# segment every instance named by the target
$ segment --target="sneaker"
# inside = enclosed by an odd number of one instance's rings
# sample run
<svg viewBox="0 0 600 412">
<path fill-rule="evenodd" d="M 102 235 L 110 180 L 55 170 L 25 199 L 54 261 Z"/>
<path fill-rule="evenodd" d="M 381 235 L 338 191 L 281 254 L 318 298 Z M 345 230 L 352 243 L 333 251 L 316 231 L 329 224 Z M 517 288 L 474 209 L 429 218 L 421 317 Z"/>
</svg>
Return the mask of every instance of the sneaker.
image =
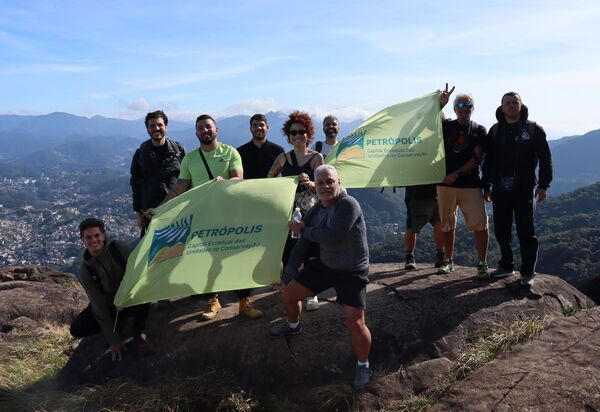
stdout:
<svg viewBox="0 0 600 412">
<path fill-rule="evenodd" d="M 444 263 L 445 252 L 442 250 L 438 250 L 437 252 L 436 250 L 436 255 L 434 267 L 436 268 L 440 268 Z"/>
<path fill-rule="evenodd" d="M 302 325 L 300 322 L 296 328 L 291 328 L 286 320 L 283 322 L 275 325 L 271 327 L 269 333 L 271 337 L 282 337 L 290 335 L 295 335 L 301 333 L 303 329 Z"/>
<path fill-rule="evenodd" d="M 404 269 L 407 270 L 415 270 L 416 268 L 416 263 L 415 258 L 413 254 L 406 254 L 405 259 L 405 265 Z"/>
<path fill-rule="evenodd" d="M 523 275 L 521 276 L 521 280 L 520 282 L 522 287 L 523 287 L 530 290 L 533 287 L 534 283 L 534 276 L 532 275 Z"/>
<path fill-rule="evenodd" d="M 487 262 L 483 261 L 478 262 L 477 271 L 477 277 L 480 279 L 488 279 L 491 277 L 490 276 L 488 272 L 488 266 Z"/>
<path fill-rule="evenodd" d="M 306 298 L 305 302 L 306 310 L 309 311 L 313 311 L 318 309 L 319 307 L 319 303 L 318 298 L 319 297 L 316 296 L 312 297 Z"/>
<path fill-rule="evenodd" d="M 263 316 L 263 312 L 253 307 L 250 299 L 248 297 L 240 299 L 239 304 L 239 315 L 241 315 L 254 319 L 262 317 Z"/>
<path fill-rule="evenodd" d="M 373 375 L 373 371 L 371 368 L 364 365 L 358 365 L 357 363 L 353 385 L 353 389 L 358 390 L 363 388 L 367 386 L 371 379 Z"/>
<path fill-rule="evenodd" d="M 218 296 L 215 296 L 208 300 L 208 307 L 206 311 L 201 314 L 201 318 L 204 320 L 208 320 L 213 319 L 221 308 L 220 302 L 219 301 Z"/>
<path fill-rule="evenodd" d="M 514 274 L 514 270 L 499 266 L 496 270 L 495 270 L 490 273 L 490 277 L 496 279 L 500 279 L 508 277 Z"/>
<path fill-rule="evenodd" d="M 442 265 L 438 270 L 438 274 L 448 274 L 454 271 L 454 265 L 453 261 L 450 257 L 449 259 L 445 259 Z"/>
</svg>

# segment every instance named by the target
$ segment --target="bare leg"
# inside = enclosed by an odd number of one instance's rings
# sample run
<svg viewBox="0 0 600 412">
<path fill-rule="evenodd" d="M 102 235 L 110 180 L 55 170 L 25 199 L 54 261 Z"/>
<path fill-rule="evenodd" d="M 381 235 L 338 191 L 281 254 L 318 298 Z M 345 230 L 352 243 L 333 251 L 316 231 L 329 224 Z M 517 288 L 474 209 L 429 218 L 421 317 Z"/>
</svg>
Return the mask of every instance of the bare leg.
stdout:
<svg viewBox="0 0 600 412">
<path fill-rule="evenodd" d="M 406 231 L 405 234 L 404 238 L 405 250 L 406 253 L 414 253 L 415 248 L 416 244 L 417 234 L 414 232 L 410 231 Z"/>
<path fill-rule="evenodd" d="M 447 232 L 443 232 L 443 240 L 446 259 L 447 258 L 452 260 L 454 247 L 455 239 L 455 229 L 453 229 Z"/>
<path fill-rule="evenodd" d="M 346 323 L 350 331 L 351 335 L 352 344 L 357 357 L 360 362 L 367 362 L 371 346 L 371 334 L 365 323 L 365 310 L 345 305 L 343 306 L 346 319 Z"/>
<path fill-rule="evenodd" d="M 294 280 L 293 279 L 282 292 L 283 305 L 286 311 L 288 323 L 295 323 L 299 321 L 302 308 L 302 300 L 315 294 L 312 291 L 306 288 Z"/>
<path fill-rule="evenodd" d="M 487 261 L 487 255 L 489 239 L 489 232 L 487 229 L 485 230 L 474 231 L 474 233 L 476 248 L 479 260 L 484 262 Z"/>
</svg>

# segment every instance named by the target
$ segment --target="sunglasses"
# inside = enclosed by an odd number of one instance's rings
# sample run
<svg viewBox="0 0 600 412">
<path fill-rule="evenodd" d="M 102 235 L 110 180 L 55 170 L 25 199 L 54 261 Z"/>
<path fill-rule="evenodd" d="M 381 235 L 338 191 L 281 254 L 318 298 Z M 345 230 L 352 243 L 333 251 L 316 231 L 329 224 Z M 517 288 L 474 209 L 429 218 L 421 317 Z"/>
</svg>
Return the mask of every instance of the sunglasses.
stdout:
<svg viewBox="0 0 600 412">
<path fill-rule="evenodd" d="M 295 136 L 299 134 L 300 135 L 306 135 L 307 131 L 303 129 L 304 130 L 290 130 L 289 133 L 291 136 Z"/>
<path fill-rule="evenodd" d="M 469 109 L 473 108 L 473 104 L 465 103 L 460 103 L 456 104 L 456 107 L 460 109 Z"/>
</svg>

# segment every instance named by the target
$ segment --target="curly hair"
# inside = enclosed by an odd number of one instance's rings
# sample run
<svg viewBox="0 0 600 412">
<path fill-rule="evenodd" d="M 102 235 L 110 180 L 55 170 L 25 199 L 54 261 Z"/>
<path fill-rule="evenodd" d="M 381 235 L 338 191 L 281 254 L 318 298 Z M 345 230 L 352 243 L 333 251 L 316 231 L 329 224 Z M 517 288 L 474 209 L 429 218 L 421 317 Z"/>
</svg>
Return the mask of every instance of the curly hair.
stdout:
<svg viewBox="0 0 600 412">
<path fill-rule="evenodd" d="M 306 128 L 308 141 L 307 142 L 307 146 L 311 144 L 314 138 L 314 134 L 315 134 L 313 122 L 309 114 L 305 112 L 295 111 L 290 114 L 288 118 L 283 125 L 282 130 L 283 135 L 287 136 L 288 143 L 292 144 L 291 143 L 289 134 L 292 124 L 297 123 L 302 124 Z"/>
</svg>

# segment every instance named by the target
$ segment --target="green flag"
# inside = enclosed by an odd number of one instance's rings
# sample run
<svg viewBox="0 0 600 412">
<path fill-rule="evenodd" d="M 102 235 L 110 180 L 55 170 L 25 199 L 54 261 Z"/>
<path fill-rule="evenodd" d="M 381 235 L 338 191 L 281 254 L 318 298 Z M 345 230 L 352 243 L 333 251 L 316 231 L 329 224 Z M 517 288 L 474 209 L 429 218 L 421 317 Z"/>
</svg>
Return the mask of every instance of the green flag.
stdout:
<svg viewBox="0 0 600 412">
<path fill-rule="evenodd" d="M 444 150 L 441 126 L 439 99 L 440 91 L 416 99 L 389 107 L 370 117 L 355 130 L 343 139 L 326 158 L 326 162 L 336 167 L 343 187 L 354 188 L 419 185 L 441 182 L 445 174 Z"/>
<path fill-rule="evenodd" d="M 116 306 L 125 307 L 143 303 L 210 292 L 241 289 L 267 285 L 278 281 L 282 254 L 288 231 L 287 225 L 294 200 L 296 181 L 294 177 L 265 179 L 210 181 L 183 194 L 158 208 L 145 235 L 129 257 L 126 272 L 114 301 Z"/>
</svg>

